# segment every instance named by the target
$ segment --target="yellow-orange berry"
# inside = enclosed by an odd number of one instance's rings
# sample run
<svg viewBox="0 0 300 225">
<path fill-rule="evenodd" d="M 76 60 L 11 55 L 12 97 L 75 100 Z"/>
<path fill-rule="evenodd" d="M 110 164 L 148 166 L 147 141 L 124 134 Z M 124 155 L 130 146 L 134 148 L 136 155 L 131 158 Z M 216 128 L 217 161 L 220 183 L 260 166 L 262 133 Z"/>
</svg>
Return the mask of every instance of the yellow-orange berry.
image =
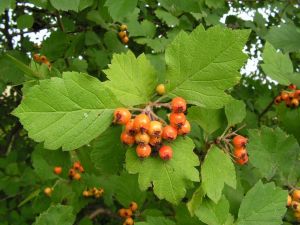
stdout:
<svg viewBox="0 0 300 225">
<path fill-rule="evenodd" d="M 74 180 L 80 180 L 81 179 L 81 175 L 79 173 L 75 173 L 75 175 L 73 177 Z"/>
<path fill-rule="evenodd" d="M 122 108 L 117 108 L 114 112 L 114 123 L 125 125 L 127 123 L 128 123 L 131 118 L 131 114 L 128 109 Z"/>
<path fill-rule="evenodd" d="M 172 99 L 171 104 L 171 108 L 174 113 L 181 113 L 186 111 L 186 107 L 187 103 L 186 102 L 183 98 L 179 97 L 176 97 Z"/>
<path fill-rule="evenodd" d="M 138 157 L 142 158 L 146 158 L 150 156 L 151 152 L 151 148 L 148 144 L 144 145 L 144 144 L 142 145 L 138 145 L 136 149 L 136 154 L 137 152 Z"/>
<path fill-rule="evenodd" d="M 127 145 L 131 145 L 134 144 L 135 140 L 135 137 L 131 135 L 126 132 L 122 132 L 121 134 L 121 138 L 120 136 L 122 143 L 123 143 Z"/>
<path fill-rule="evenodd" d="M 151 121 L 150 124 L 149 130 L 148 132 L 150 136 L 161 136 L 162 134 L 163 126 L 162 128 L 162 123 L 158 121 Z"/>
<path fill-rule="evenodd" d="M 141 144 L 145 145 L 149 143 L 150 139 L 149 135 L 145 133 L 137 133 L 135 136 L 135 141 L 137 144 Z"/>
<path fill-rule="evenodd" d="M 134 202 L 131 202 L 129 206 L 132 211 L 135 212 L 138 208 L 138 204 L 137 203 L 133 201 Z"/>
<path fill-rule="evenodd" d="M 165 85 L 163 84 L 159 84 L 158 86 L 157 84 L 156 90 L 157 94 L 162 95 L 164 95 L 166 92 Z"/>
<path fill-rule="evenodd" d="M 123 224 L 124 225 L 133 225 L 134 223 L 133 219 L 130 217 L 126 218 L 126 219 Z"/>
<path fill-rule="evenodd" d="M 128 28 L 126 24 L 122 24 L 120 27 L 121 32 L 122 31 L 126 31 Z"/>
<path fill-rule="evenodd" d="M 179 136 L 180 135 L 185 135 L 189 133 L 190 133 L 191 129 L 191 128 L 190 124 L 188 120 L 186 120 L 184 124 L 177 130 Z"/>
<path fill-rule="evenodd" d="M 300 190 L 297 189 L 293 191 L 292 196 L 293 201 L 300 201 Z"/>
<path fill-rule="evenodd" d="M 52 195 L 53 189 L 49 187 L 46 187 L 44 190 L 44 194 L 49 197 Z"/>
<path fill-rule="evenodd" d="M 142 132 L 140 133 L 148 132 L 148 131 L 150 127 L 150 118 L 145 114 L 140 114 L 135 117 L 133 127 L 135 131 L 136 129 L 136 132 Z"/>
</svg>

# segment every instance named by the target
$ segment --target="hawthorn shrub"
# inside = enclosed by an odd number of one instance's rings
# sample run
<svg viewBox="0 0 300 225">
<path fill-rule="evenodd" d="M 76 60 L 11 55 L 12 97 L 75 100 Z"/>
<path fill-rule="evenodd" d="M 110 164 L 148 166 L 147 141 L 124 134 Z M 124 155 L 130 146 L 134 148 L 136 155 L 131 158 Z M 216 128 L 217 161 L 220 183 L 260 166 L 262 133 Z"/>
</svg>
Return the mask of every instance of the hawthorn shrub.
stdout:
<svg viewBox="0 0 300 225">
<path fill-rule="evenodd" d="M 300 14 L 299 1 L 291 1 L 159 0 L 0 0 L 0 7 L 0 89 L 2 94 L 0 98 L 0 224 L 71 225 L 109 224 L 140 225 L 178 224 L 239 225 L 287 225 L 300 223 L 300 164 L 299 160 L 300 122 L 299 102 L 300 98 L 299 52 L 300 48 Z"/>
</svg>

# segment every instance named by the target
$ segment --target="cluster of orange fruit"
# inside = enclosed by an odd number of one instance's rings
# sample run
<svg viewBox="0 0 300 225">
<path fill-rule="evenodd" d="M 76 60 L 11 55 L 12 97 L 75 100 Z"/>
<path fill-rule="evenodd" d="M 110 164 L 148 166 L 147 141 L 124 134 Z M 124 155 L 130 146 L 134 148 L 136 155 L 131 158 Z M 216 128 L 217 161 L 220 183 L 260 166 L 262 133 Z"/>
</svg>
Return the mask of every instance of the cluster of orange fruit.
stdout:
<svg viewBox="0 0 300 225">
<path fill-rule="evenodd" d="M 38 54 L 39 53 L 35 53 L 33 56 L 34 61 L 40 63 L 42 63 L 46 65 L 50 68 L 51 67 L 51 63 L 50 62 L 47 58 L 46 56 Z"/>
<path fill-rule="evenodd" d="M 104 191 L 104 189 L 100 188 L 93 187 L 93 188 L 88 189 L 83 191 L 82 195 L 85 197 L 90 197 L 99 198 L 103 195 Z"/>
<path fill-rule="evenodd" d="M 72 168 L 71 167 L 68 174 L 70 179 L 76 180 L 80 180 L 81 178 L 81 173 L 84 173 L 84 169 L 80 162 L 78 161 L 76 162 L 74 162 Z"/>
<path fill-rule="evenodd" d="M 300 191 L 299 189 L 295 189 L 292 193 L 292 197 L 291 195 L 288 195 L 287 204 L 288 207 L 292 207 L 290 208 L 294 211 L 294 215 L 298 222 L 300 222 Z"/>
<path fill-rule="evenodd" d="M 123 44 L 127 44 L 129 41 L 128 33 L 127 29 L 128 29 L 127 25 L 123 24 L 120 26 L 120 32 L 119 30 L 118 35 Z"/>
<path fill-rule="evenodd" d="M 290 91 L 285 90 L 281 91 L 281 93 L 276 97 L 274 101 L 275 105 L 277 105 L 284 101 L 286 106 L 289 108 L 296 108 L 299 106 L 300 96 L 300 90 L 297 90 L 297 86 L 292 84 L 288 86 L 288 89 L 290 89 Z"/>
<path fill-rule="evenodd" d="M 186 110 L 186 102 L 182 97 L 177 97 L 172 100 L 170 107 L 172 111 L 169 117 L 170 125 L 163 126 L 163 125 L 160 121 L 154 120 L 151 121 L 150 117 L 146 113 L 142 113 L 138 115 L 133 119 L 131 118 L 132 116 L 129 110 L 125 108 L 117 108 L 114 113 L 114 123 L 122 125 L 125 125 L 125 129 L 121 134 L 121 141 L 125 144 L 130 145 L 137 144 L 136 151 L 137 155 L 141 158 L 146 158 L 150 156 L 152 152 L 152 148 L 158 150 L 158 154 L 163 160 L 167 160 L 171 159 L 173 155 L 173 151 L 171 147 L 166 145 L 162 145 L 162 139 L 168 141 L 172 141 L 176 139 L 178 135 L 185 135 L 189 133 L 191 129 L 191 126 L 184 113 Z"/>
<path fill-rule="evenodd" d="M 125 218 L 125 220 L 123 224 L 124 225 L 133 225 L 134 223 L 134 221 L 132 217 L 134 212 L 138 209 L 138 204 L 135 202 L 131 202 L 129 206 L 129 208 L 121 208 L 118 212 L 119 216 L 123 218 Z"/>
<path fill-rule="evenodd" d="M 234 147 L 234 152 L 235 162 L 240 165 L 243 165 L 247 163 L 249 159 L 248 156 L 248 154 L 246 148 L 246 144 L 248 143 L 248 139 L 244 137 L 241 135 L 237 135 L 232 139 L 232 143 Z"/>
</svg>

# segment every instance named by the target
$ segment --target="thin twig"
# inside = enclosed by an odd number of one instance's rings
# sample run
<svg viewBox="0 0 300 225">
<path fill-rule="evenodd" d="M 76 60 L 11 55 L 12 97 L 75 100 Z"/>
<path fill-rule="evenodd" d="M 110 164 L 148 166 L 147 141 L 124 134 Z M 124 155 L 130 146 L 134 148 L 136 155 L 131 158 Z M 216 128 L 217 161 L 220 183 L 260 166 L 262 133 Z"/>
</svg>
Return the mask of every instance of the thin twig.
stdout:
<svg viewBox="0 0 300 225">
<path fill-rule="evenodd" d="M 92 220 L 99 215 L 103 214 L 114 218 L 119 218 L 116 214 L 109 210 L 104 208 L 99 208 L 97 209 L 90 214 L 89 213 L 88 218 Z"/>
</svg>

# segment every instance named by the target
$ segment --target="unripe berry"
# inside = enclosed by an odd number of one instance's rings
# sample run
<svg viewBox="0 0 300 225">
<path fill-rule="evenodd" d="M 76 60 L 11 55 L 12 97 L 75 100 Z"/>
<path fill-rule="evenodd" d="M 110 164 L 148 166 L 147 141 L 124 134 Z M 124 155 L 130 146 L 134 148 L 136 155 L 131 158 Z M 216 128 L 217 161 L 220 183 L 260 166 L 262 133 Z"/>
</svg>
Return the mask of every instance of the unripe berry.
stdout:
<svg viewBox="0 0 300 225">
<path fill-rule="evenodd" d="M 159 84 L 156 88 L 156 90 L 157 94 L 162 95 L 164 95 L 166 91 L 165 89 L 165 85 L 163 84 Z"/>
<path fill-rule="evenodd" d="M 248 139 L 240 135 L 236 135 L 238 136 L 235 136 L 232 140 L 233 145 L 237 148 L 245 147 L 248 141 Z"/>
<path fill-rule="evenodd" d="M 133 213 L 134 212 L 138 209 L 138 204 L 135 202 L 131 202 L 129 206 Z"/>
<path fill-rule="evenodd" d="M 292 198 L 289 194 L 287 200 L 287 207 L 290 207 L 292 202 Z"/>
<path fill-rule="evenodd" d="M 134 123 L 134 119 L 131 119 L 130 121 L 126 123 L 125 128 L 125 132 L 126 132 L 131 135 L 133 136 L 135 134 Z"/>
<path fill-rule="evenodd" d="M 292 197 L 293 201 L 300 201 L 300 190 L 296 189 L 295 189 L 292 194 Z"/>
<path fill-rule="evenodd" d="M 122 41 L 122 43 L 126 44 L 130 41 L 129 40 L 128 36 L 126 36 L 121 39 Z"/>
<path fill-rule="evenodd" d="M 124 131 L 121 133 L 121 134 L 120 138 L 122 143 L 127 144 L 125 145 L 130 145 L 134 144 L 135 140 L 135 137 L 131 135 Z"/>
<path fill-rule="evenodd" d="M 126 35 L 126 31 L 120 31 L 118 34 L 118 35 L 120 39 L 124 38 L 127 34 Z"/>
<path fill-rule="evenodd" d="M 291 105 L 294 109 L 295 108 L 299 106 L 299 100 L 297 98 L 293 98 L 291 101 Z"/>
<path fill-rule="evenodd" d="M 150 124 L 149 130 L 148 132 L 150 136 L 155 136 L 157 137 L 162 135 L 162 128 L 163 130 L 161 122 L 157 121 L 151 121 Z"/>
<path fill-rule="evenodd" d="M 131 118 L 131 114 L 127 109 L 123 108 L 117 108 L 114 112 L 114 123 L 125 125 Z"/>
<path fill-rule="evenodd" d="M 49 187 L 46 187 L 44 190 L 44 194 L 49 197 L 52 195 L 53 189 Z"/>
<path fill-rule="evenodd" d="M 53 170 L 55 174 L 59 175 L 60 174 L 62 173 L 62 167 L 54 167 L 54 170 Z"/>
<path fill-rule="evenodd" d="M 79 173 L 75 173 L 75 175 L 73 177 L 74 180 L 80 180 L 81 179 L 81 175 Z"/>
<path fill-rule="evenodd" d="M 170 122 L 170 125 L 175 128 L 178 129 L 180 129 L 186 121 L 186 118 L 184 114 L 182 113 L 171 113 L 169 118 Z"/>
<path fill-rule="evenodd" d="M 145 145 L 138 145 L 136 149 L 136 154 L 137 152 L 138 157 L 142 158 L 146 158 L 150 156 L 151 152 L 151 147 L 147 144 Z"/>
<path fill-rule="evenodd" d="M 121 32 L 122 31 L 126 31 L 128 28 L 126 24 L 122 24 L 120 27 Z"/>
<path fill-rule="evenodd" d="M 149 145 L 150 144 L 152 146 L 156 146 L 160 144 L 162 140 L 161 137 L 157 137 L 154 136 L 150 137 Z"/>
<path fill-rule="evenodd" d="M 179 97 L 175 97 L 174 99 L 173 97 L 171 104 L 171 108 L 174 113 L 181 113 L 186 111 L 186 102 L 183 98 Z"/>
<path fill-rule="evenodd" d="M 178 135 L 185 135 L 189 133 L 190 133 L 191 129 L 191 128 L 190 124 L 188 120 L 186 120 L 184 124 L 178 129 Z"/>
<path fill-rule="evenodd" d="M 167 160 L 171 159 L 173 155 L 173 151 L 171 147 L 169 146 L 163 145 L 165 146 L 162 146 L 159 150 L 159 154 L 160 158 L 164 159 L 162 160 Z"/>
<path fill-rule="evenodd" d="M 145 145 L 149 143 L 150 139 L 150 136 L 148 134 L 144 133 L 139 133 L 135 135 L 135 141 L 137 144 L 141 144 Z"/>
<path fill-rule="evenodd" d="M 274 104 L 278 105 L 279 104 L 280 104 L 282 100 L 281 101 L 281 96 L 277 96 L 274 101 Z"/>
<path fill-rule="evenodd" d="M 133 219 L 131 217 L 127 218 L 124 222 L 123 225 L 133 225 L 134 223 Z"/>
<path fill-rule="evenodd" d="M 148 131 L 150 127 L 150 118 L 145 114 L 140 114 L 135 117 L 133 126 L 137 133 L 138 132 L 142 132 L 140 133 L 148 132 Z"/>
<path fill-rule="evenodd" d="M 177 136 L 177 130 L 173 127 L 169 125 L 168 125 L 164 127 L 163 130 L 162 134 L 162 138 L 166 140 L 171 141 L 175 140 Z"/>
<path fill-rule="evenodd" d="M 284 101 L 285 101 L 289 98 L 289 94 L 287 92 L 283 91 L 282 90 L 280 97 L 281 95 L 281 99 Z"/>
</svg>

